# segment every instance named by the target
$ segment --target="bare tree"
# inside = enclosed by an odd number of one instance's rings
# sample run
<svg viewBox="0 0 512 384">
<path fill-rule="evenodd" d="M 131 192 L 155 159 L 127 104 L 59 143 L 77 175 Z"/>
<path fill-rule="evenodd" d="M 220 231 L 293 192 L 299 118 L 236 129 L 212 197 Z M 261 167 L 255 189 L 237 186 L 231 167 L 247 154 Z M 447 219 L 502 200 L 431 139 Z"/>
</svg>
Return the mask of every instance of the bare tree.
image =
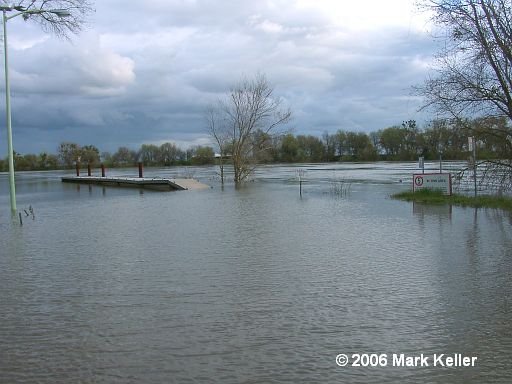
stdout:
<svg viewBox="0 0 512 384">
<path fill-rule="evenodd" d="M 291 118 L 291 111 L 287 108 L 283 108 L 281 99 L 274 96 L 274 89 L 264 75 L 258 74 L 252 79 L 243 79 L 231 89 L 228 96 L 219 102 L 216 108 L 210 108 L 208 115 L 208 124 L 210 134 L 219 147 L 221 156 L 221 178 L 224 178 L 223 156 L 227 155 L 226 151 L 230 150 L 233 164 L 235 184 L 245 180 L 254 169 L 257 160 L 263 152 L 268 151 L 272 135 L 277 135 L 280 127 L 288 123 Z"/>
<path fill-rule="evenodd" d="M 220 113 L 219 113 L 221 109 L 219 104 L 219 107 L 209 106 L 207 112 L 206 116 L 208 131 L 209 134 L 212 138 L 217 146 L 219 150 L 219 156 L 218 160 L 220 173 L 221 182 L 223 185 L 225 180 L 224 169 L 224 161 L 228 152 L 229 148 L 231 142 L 229 132 L 225 123 L 222 118 Z"/>
<path fill-rule="evenodd" d="M 19 0 L 15 1 L 1 0 L 0 5 L 11 7 L 13 11 L 23 12 L 23 18 L 26 20 L 33 20 L 39 24 L 45 32 L 50 32 L 62 37 L 69 37 L 69 33 L 74 34 L 80 32 L 86 21 L 87 16 L 93 11 L 92 3 L 88 0 Z"/>
<path fill-rule="evenodd" d="M 465 118 L 507 116 L 508 124 L 499 128 L 488 126 L 489 133 L 506 141 L 511 141 L 512 135 L 512 0 L 427 0 L 425 6 L 434 12 L 433 20 L 444 33 L 441 37 L 445 45 L 438 55 L 434 74 L 426 80 L 424 85 L 416 89 L 417 93 L 426 97 L 426 107 L 431 107 L 464 123 Z M 494 182 L 499 179 L 503 179 L 503 174 L 512 173 L 512 151 L 508 151 L 502 160 L 494 160 L 483 174 Z"/>
</svg>

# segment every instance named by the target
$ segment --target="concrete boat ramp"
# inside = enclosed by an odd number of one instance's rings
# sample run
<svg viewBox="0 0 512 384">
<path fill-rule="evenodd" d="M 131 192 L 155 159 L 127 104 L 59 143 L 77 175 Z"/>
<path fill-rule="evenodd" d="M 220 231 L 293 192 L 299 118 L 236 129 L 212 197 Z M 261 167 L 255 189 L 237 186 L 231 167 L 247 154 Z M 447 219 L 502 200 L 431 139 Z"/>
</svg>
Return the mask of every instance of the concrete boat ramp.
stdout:
<svg viewBox="0 0 512 384">
<path fill-rule="evenodd" d="M 153 178 L 141 177 L 143 178 L 119 177 L 107 177 L 85 176 L 70 176 L 61 178 L 62 182 L 72 183 L 89 184 L 118 187 L 131 187 L 164 191 L 189 190 L 207 189 L 211 187 L 193 179 L 183 179 L 179 178 L 175 179 Z"/>
</svg>

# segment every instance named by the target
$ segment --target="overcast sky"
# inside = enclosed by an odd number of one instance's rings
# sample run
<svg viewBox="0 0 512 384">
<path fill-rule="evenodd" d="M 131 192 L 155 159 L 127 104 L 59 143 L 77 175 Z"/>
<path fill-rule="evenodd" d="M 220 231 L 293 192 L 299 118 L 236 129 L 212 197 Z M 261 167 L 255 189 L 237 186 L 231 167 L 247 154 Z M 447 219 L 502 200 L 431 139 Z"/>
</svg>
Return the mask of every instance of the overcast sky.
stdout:
<svg viewBox="0 0 512 384">
<path fill-rule="evenodd" d="M 98 0 L 85 31 L 67 41 L 42 32 L 38 25 L 19 17 L 8 21 L 14 149 L 21 153 L 55 152 L 59 142 L 66 141 L 95 145 L 102 151 L 115 151 L 120 145 L 136 149 L 143 143 L 175 142 L 183 148 L 193 145 L 210 143 L 204 119 L 205 108 L 220 97 L 243 76 L 264 73 L 275 87 L 275 91 L 293 111 L 293 133 L 320 135 L 324 132 L 333 133 L 339 129 L 369 132 L 399 124 L 404 120 L 415 119 L 421 123 L 431 117 L 417 111 L 421 101 L 411 95 L 411 86 L 423 83 L 436 48 L 429 32 L 428 15 L 417 10 L 414 0 L 359 1 L 325 0 L 159 0 L 128 1 L 124 0 Z M 0 118 L 0 155 L 6 156 L 5 116 Z M 6 115 L 3 100 L 0 104 L 1 117 Z M 5 89 L 2 75 L 1 90 Z"/>
</svg>

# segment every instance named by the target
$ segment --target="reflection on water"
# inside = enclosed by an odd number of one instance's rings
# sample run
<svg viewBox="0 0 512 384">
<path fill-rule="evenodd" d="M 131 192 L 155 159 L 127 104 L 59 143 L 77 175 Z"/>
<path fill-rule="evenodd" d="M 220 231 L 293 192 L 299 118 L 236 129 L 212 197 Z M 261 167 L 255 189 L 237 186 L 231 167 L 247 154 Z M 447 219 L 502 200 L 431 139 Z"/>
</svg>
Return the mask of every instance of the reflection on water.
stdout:
<svg viewBox="0 0 512 384">
<path fill-rule="evenodd" d="M 280 382 L 365 383 L 508 383 L 512 372 L 508 361 L 512 352 L 510 300 L 512 264 L 512 216 L 496 210 L 422 206 L 389 199 L 390 194 L 408 187 L 405 181 L 413 164 L 385 165 L 354 164 L 335 167 L 331 165 L 308 166 L 302 199 L 294 179 L 295 167 L 266 167 L 258 171 L 256 180 L 237 191 L 229 184 L 222 191 L 211 168 L 194 168 L 195 176 L 215 187 L 205 191 L 170 193 L 60 184 L 59 173 L 33 173 L 18 177 L 19 207 L 33 206 L 37 217 L 21 226 L 3 210 L 0 214 L 0 382 L 13 383 L 100 382 L 203 383 Z M 409 353 L 410 354 L 458 353 L 479 358 L 476 368 L 372 368 L 338 367 L 334 360 L 338 353 Z M 352 184 L 349 195 L 332 195 L 329 185 L 333 172 Z M 0 174 L 0 207 L 9 207 L 5 178 Z M 179 169 L 146 170 L 165 176 L 175 176 Z"/>
<path fill-rule="evenodd" d="M 437 217 L 442 220 L 442 219 L 446 219 L 451 220 L 452 216 L 452 205 L 444 205 L 442 204 L 436 205 L 412 202 L 413 208 L 413 214 L 419 218 L 423 220 L 425 216 L 432 216 Z"/>
</svg>

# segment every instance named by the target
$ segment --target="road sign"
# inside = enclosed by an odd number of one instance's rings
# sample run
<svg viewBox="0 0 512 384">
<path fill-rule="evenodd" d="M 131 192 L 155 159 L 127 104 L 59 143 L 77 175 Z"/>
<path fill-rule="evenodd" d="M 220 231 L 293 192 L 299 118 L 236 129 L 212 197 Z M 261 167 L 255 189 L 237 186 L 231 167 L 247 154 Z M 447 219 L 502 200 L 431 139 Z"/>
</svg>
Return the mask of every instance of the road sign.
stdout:
<svg viewBox="0 0 512 384">
<path fill-rule="evenodd" d="M 427 173 L 425 174 L 413 174 L 413 191 L 424 189 L 439 190 L 446 195 L 452 195 L 451 174 L 447 173 Z"/>
</svg>

